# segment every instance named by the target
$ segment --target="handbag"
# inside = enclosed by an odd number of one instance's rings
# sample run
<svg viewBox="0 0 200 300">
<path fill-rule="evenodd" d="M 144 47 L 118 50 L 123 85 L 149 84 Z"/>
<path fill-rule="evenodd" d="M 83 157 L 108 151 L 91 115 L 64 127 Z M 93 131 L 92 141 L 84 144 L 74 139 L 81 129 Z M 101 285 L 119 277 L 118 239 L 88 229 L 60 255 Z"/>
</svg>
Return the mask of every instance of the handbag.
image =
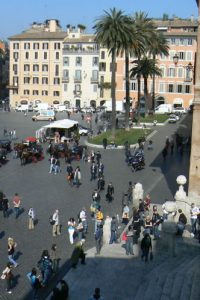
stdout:
<svg viewBox="0 0 200 300">
<path fill-rule="evenodd" d="M 122 240 L 125 241 L 127 241 L 127 235 L 125 231 L 122 236 Z"/>
</svg>

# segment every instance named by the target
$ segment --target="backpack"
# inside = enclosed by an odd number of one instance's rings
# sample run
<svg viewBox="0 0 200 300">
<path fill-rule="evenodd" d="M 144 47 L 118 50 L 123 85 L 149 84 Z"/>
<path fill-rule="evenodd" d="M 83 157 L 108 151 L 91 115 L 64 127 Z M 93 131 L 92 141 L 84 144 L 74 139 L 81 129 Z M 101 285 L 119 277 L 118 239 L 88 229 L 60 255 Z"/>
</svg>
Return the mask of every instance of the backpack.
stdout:
<svg viewBox="0 0 200 300">
<path fill-rule="evenodd" d="M 145 247 L 149 248 L 151 245 L 151 239 L 149 235 L 144 239 L 144 241 Z"/>
<path fill-rule="evenodd" d="M 96 215 L 96 219 L 99 220 L 103 220 L 103 213 L 100 211 L 98 211 Z"/>
<path fill-rule="evenodd" d="M 55 220 L 53 220 L 53 215 L 49 217 L 49 221 L 50 225 L 54 225 L 55 224 Z"/>
</svg>

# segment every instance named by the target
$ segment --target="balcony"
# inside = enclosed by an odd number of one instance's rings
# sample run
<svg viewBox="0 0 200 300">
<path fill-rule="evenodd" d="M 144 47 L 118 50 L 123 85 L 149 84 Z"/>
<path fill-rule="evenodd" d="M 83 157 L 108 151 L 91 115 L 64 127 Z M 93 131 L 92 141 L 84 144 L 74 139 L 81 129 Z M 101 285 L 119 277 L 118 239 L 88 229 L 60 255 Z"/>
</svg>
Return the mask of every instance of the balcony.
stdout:
<svg viewBox="0 0 200 300">
<path fill-rule="evenodd" d="M 73 92 L 75 96 L 80 96 L 82 93 L 81 89 L 80 91 L 74 90 Z"/>
<path fill-rule="evenodd" d="M 91 83 L 98 83 L 98 78 L 95 78 L 91 77 Z"/>
<path fill-rule="evenodd" d="M 80 77 L 74 77 L 74 82 L 77 83 L 81 83 L 82 82 L 82 78 Z"/>
<path fill-rule="evenodd" d="M 11 84 L 6 86 L 7 89 L 18 89 L 19 88 L 18 83 L 13 84 L 11 86 Z"/>
<path fill-rule="evenodd" d="M 184 79 L 184 82 L 192 82 L 193 78 L 187 77 Z"/>
<path fill-rule="evenodd" d="M 63 77 L 62 80 L 62 82 L 69 82 L 69 77 Z"/>
<path fill-rule="evenodd" d="M 91 47 L 86 47 L 81 49 L 73 48 L 63 48 L 63 55 L 66 55 L 73 54 L 77 55 L 82 54 L 80 55 L 89 54 L 99 54 L 99 50 L 97 49 L 95 49 Z"/>
</svg>

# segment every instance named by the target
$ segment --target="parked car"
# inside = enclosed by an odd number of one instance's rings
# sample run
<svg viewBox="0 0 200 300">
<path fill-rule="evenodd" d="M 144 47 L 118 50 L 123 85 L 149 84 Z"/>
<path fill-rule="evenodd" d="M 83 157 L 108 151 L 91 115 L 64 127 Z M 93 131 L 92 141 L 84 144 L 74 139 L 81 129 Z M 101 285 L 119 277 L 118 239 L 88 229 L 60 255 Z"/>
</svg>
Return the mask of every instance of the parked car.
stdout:
<svg viewBox="0 0 200 300">
<path fill-rule="evenodd" d="M 168 123 L 176 123 L 177 121 L 177 116 L 174 114 L 172 114 L 169 116 Z"/>
<path fill-rule="evenodd" d="M 183 114 L 187 113 L 186 109 L 183 107 L 175 107 L 172 109 L 172 113 L 177 113 L 178 112 Z"/>
<path fill-rule="evenodd" d="M 36 116 L 35 114 L 32 118 L 33 121 L 52 121 L 56 120 L 55 113 L 53 110 L 42 110 L 38 112 L 37 111 Z"/>
<path fill-rule="evenodd" d="M 66 112 L 67 110 L 66 106 L 64 105 L 59 105 L 59 107 L 58 105 L 56 109 L 55 107 L 55 111 L 58 112 Z"/>
</svg>

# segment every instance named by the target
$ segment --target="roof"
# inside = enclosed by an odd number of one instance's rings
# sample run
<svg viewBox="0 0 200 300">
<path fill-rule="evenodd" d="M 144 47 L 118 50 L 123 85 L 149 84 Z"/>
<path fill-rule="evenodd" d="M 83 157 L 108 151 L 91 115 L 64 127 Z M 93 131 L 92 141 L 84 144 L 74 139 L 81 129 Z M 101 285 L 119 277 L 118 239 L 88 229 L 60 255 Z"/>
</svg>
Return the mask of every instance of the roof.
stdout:
<svg viewBox="0 0 200 300">
<path fill-rule="evenodd" d="M 87 35 L 82 35 L 79 37 L 70 38 L 67 36 L 65 37 L 64 42 L 67 43 L 83 43 L 96 42 L 94 41 L 95 37 L 95 36 L 91 34 L 89 36 L 89 34 Z"/>
<path fill-rule="evenodd" d="M 67 129 L 72 127 L 77 124 L 78 124 L 78 122 L 73 120 L 65 119 L 61 120 L 60 120 L 52 122 L 49 124 L 44 126 L 43 128 L 58 128 Z"/>
<path fill-rule="evenodd" d="M 9 37 L 9 40 L 32 40 L 30 39 L 39 40 L 52 39 L 54 40 L 63 39 L 67 36 L 67 32 L 56 32 L 38 31 L 32 32 L 26 31 L 28 32 L 23 32 L 20 34 L 19 34 Z"/>
<path fill-rule="evenodd" d="M 176 18 L 174 19 L 165 20 L 157 19 L 153 19 L 153 21 L 157 27 L 171 27 L 175 28 L 186 27 L 196 27 L 198 26 L 198 22 L 197 20 L 183 19 Z"/>
</svg>

